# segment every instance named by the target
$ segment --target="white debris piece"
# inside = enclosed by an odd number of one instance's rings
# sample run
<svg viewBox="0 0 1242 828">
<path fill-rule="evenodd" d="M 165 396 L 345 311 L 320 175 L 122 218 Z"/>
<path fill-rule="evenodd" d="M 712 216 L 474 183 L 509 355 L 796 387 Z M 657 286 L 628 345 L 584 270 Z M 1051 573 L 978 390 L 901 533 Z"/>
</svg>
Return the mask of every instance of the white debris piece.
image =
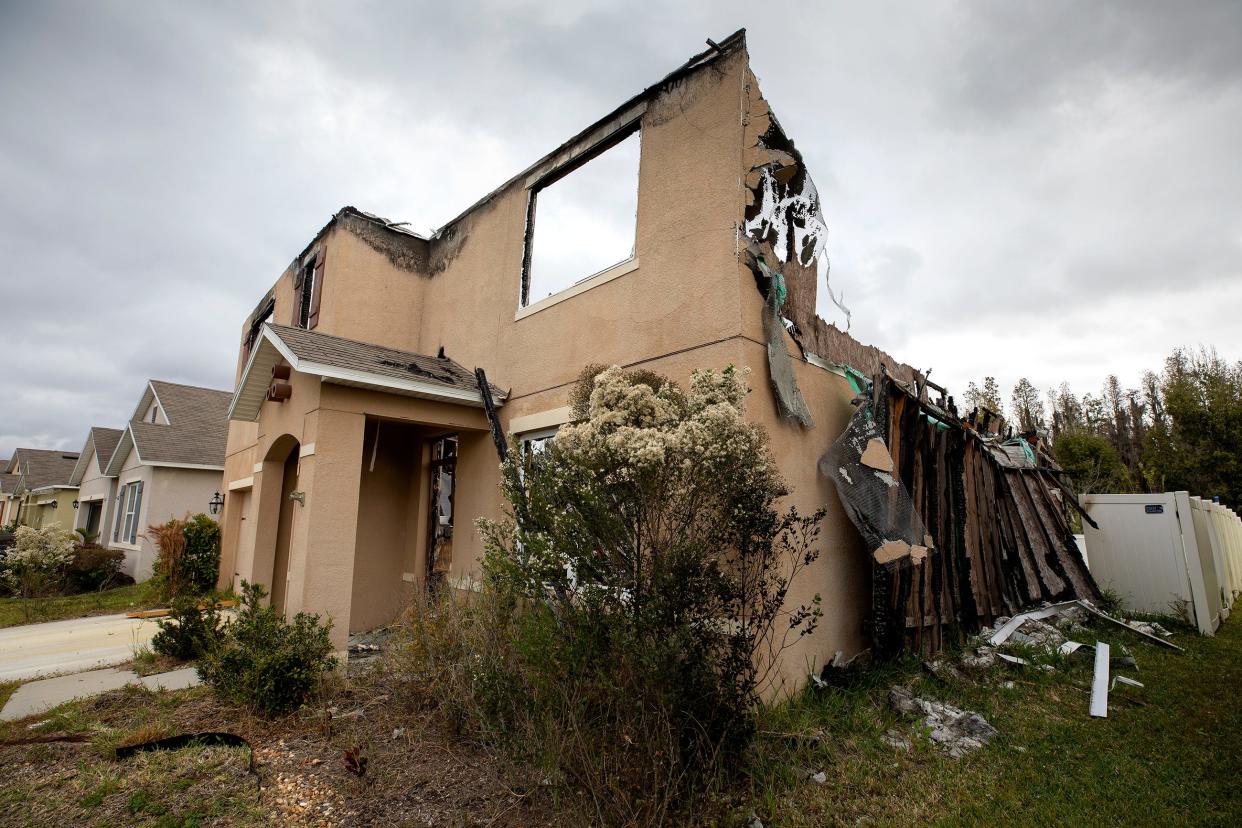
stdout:
<svg viewBox="0 0 1242 828">
<path fill-rule="evenodd" d="M 1107 717 L 1107 701 L 1109 689 L 1109 665 L 1110 649 L 1107 643 L 1097 641 L 1094 668 L 1094 674 L 1090 705 L 1090 715 L 1094 717 Z"/>
<path fill-rule="evenodd" d="M 1021 613 L 1009 619 L 998 618 L 996 622 L 996 632 L 991 636 L 990 643 L 994 646 L 998 646 L 1006 641 L 1013 633 L 1021 628 L 1030 621 L 1036 621 L 1059 614 L 1067 608 L 1076 605 L 1077 601 L 1070 601 L 1051 605 Z M 1046 635 L 1045 627 L 1051 629 L 1051 625 L 1043 624 L 1039 629 Z M 1058 638 L 1063 640 L 1063 636 L 1054 630 Z"/>
</svg>

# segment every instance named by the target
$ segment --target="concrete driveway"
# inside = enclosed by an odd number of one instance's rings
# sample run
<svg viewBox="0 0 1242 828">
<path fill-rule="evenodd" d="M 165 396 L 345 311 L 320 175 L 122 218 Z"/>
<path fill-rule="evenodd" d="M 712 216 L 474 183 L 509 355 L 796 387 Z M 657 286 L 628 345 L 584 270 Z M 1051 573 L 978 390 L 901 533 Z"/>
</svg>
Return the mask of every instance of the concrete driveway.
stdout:
<svg viewBox="0 0 1242 828">
<path fill-rule="evenodd" d="M 42 676 L 81 671 L 123 663 L 129 660 L 137 646 L 147 645 L 158 628 L 154 619 L 131 619 L 122 614 L 117 614 L 18 626 L 0 629 L 0 681 L 27 680 Z"/>
</svg>

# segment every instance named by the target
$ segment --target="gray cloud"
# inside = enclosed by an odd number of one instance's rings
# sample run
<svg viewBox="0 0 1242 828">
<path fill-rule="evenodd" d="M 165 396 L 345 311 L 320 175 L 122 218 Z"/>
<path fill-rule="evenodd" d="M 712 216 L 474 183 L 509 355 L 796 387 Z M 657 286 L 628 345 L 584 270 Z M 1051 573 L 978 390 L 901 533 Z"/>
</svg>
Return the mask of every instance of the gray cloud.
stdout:
<svg viewBox="0 0 1242 828">
<path fill-rule="evenodd" d="M 0 5 L 0 387 L 0 458 L 18 444 L 78 448 L 89 426 L 122 423 L 148 377 L 230 387 L 238 328 L 260 294 L 335 209 L 350 203 L 430 230 L 696 51 L 703 41 L 745 25 L 764 92 L 806 156 L 825 201 L 835 282 L 854 309 L 855 334 L 957 386 L 989 373 L 1008 384 L 1025 374 L 1042 387 L 1067 379 L 1082 392 L 1113 370 L 1131 383 L 1176 345 L 1208 343 L 1241 357 L 1242 165 L 1242 21 L 1237 3 L 826 4 L 813 7 L 699 2 L 645 12 L 630 4 L 567 2 L 364 3 L 242 3 L 10 2 Z"/>
</svg>

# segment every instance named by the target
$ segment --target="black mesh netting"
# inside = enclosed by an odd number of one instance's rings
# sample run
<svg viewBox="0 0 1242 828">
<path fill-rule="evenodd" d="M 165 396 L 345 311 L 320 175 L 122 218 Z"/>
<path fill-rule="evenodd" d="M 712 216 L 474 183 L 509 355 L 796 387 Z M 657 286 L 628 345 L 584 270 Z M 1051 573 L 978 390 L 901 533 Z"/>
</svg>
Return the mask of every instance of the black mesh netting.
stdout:
<svg viewBox="0 0 1242 828">
<path fill-rule="evenodd" d="M 883 565 L 890 572 L 923 562 L 930 543 L 924 523 L 916 512 L 910 495 L 895 473 L 869 404 L 865 401 L 860 403 L 843 434 L 822 457 L 819 464 L 820 472 L 832 480 L 850 518 L 862 535 L 875 562 Z M 868 455 L 869 463 L 863 463 L 864 454 Z M 888 468 L 883 468 L 887 458 Z"/>
</svg>

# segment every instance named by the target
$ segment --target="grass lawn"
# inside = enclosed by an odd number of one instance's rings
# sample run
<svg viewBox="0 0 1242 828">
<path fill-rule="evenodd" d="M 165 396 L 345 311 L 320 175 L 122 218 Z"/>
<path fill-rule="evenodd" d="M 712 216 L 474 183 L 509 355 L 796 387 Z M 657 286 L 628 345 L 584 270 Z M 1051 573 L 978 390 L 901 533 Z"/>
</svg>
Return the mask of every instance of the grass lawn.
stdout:
<svg viewBox="0 0 1242 828">
<path fill-rule="evenodd" d="M 942 683 L 913 662 L 882 666 L 858 675 L 842 688 L 809 692 L 762 715 L 761 735 L 746 769 L 696 812 L 703 824 L 745 826 L 752 810 L 766 826 L 877 825 L 1237 825 L 1242 811 L 1242 706 L 1236 701 L 1242 678 L 1242 615 L 1211 639 L 1178 632 L 1185 655 L 1159 648 L 1109 625 L 1095 625 L 1075 640 L 1110 642 L 1115 656 L 1126 646 L 1140 670 L 1114 670 L 1144 682 L 1145 688 L 1116 687 L 1105 720 L 1087 715 L 1092 661 L 1045 656 L 1057 669 L 999 667 Z M 301 713 L 272 723 L 218 703 L 205 688 L 161 694 L 130 688 L 66 705 L 34 721 L 0 724 L 0 825 L 251 825 L 328 824 L 575 825 L 557 789 L 428 724 L 425 712 L 380 675 L 344 680 Z M 922 696 L 980 712 L 1001 732 L 989 745 L 956 761 L 935 750 L 915 720 L 889 708 L 888 690 L 903 683 Z M 249 772 L 246 748 L 200 746 L 116 760 L 115 747 L 163 736 L 213 730 L 236 732 L 253 744 L 262 788 Z M 351 750 L 369 759 L 365 779 L 349 771 L 341 756 Z M 80 734 L 83 741 L 17 745 L 14 741 L 61 734 Z M 911 737 L 909 753 L 881 740 L 890 728 Z M 827 777 L 822 785 L 807 777 L 819 771 Z"/>
<path fill-rule="evenodd" d="M 158 596 L 145 582 L 128 586 L 77 595 L 53 597 L 36 602 L 30 607 L 29 616 L 23 601 L 17 598 L 0 598 L 0 628 L 18 625 L 79 617 L 117 613 L 161 606 Z"/>
<path fill-rule="evenodd" d="M 1215 639 L 1180 633 L 1174 639 L 1188 650 L 1183 654 L 1148 644 L 1122 630 L 1098 623 L 1074 640 L 1110 642 L 1115 657 L 1123 644 L 1136 659 L 1140 670 L 1113 670 L 1145 683 L 1145 689 L 1117 686 L 1111 694 L 1107 719 L 1090 718 L 1088 711 L 1093 661 L 1051 656 L 1058 670 L 1000 668 L 964 681 L 940 682 L 916 664 L 885 667 L 860 676 L 850 688 L 810 693 L 766 716 L 763 728 L 770 733 L 818 733 L 822 738 L 791 747 L 789 740 L 768 735 L 752 772 L 751 791 L 756 814 L 768 825 L 806 826 L 832 824 L 901 825 L 1237 825 L 1242 818 L 1242 706 L 1238 702 L 1242 679 L 1242 619 L 1227 621 Z M 988 746 L 957 761 L 935 752 L 915 721 L 892 712 L 886 700 L 890 686 L 900 683 L 910 685 L 918 694 L 982 713 L 1001 733 Z M 914 737 L 910 754 L 886 744 L 881 738 L 891 727 Z M 806 770 L 827 772 L 827 784 L 805 781 Z"/>
</svg>

